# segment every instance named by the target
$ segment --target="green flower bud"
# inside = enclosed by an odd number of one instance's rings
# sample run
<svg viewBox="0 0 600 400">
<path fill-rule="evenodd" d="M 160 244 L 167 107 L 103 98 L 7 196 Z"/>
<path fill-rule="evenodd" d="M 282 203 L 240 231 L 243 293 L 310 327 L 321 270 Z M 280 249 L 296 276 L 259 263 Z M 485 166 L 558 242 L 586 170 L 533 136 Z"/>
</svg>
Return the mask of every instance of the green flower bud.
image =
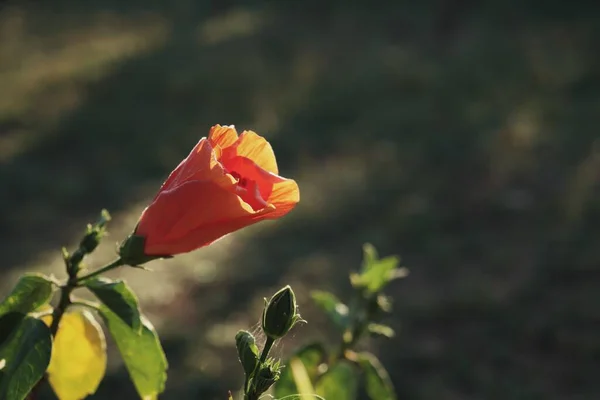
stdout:
<svg viewBox="0 0 600 400">
<path fill-rule="evenodd" d="M 273 384 L 279 380 L 280 376 L 280 367 L 279 362 L 273 362 L 273 360 L 269 360 L 272 361 L 267 363 L 262 367 L 261 367 L 254 378 L 255 382 L 255 391 L 259 396 L 267 391 Z"/>
<path fill-rule="evenodd" d="M 81 241 L 79 247 L 87 254 L 92 253 L 100 243 L 100 239 L 104 236 L 104 231 L 102 228 L 98 229 L 94 228 L 89 224 L 87 231 L 85 235 Z"/>
<path fill-rule="evenodd" d="M 250 332 L 241 330 L 236 335 L 236 345 L 238 352 L 239 359 L 243 367 L 246 376 L 250 376 L 254 371 L 259 361 L 258 348 L 256 345 L 254 336 Z"/>
<path fill-rule="evenodd" d="M 265 334 L 270 338 L 274 340 L 278 339 L 286 335 L 297 322 L 303 321 L 297 311 L 295 294 L 289 285 L 280 290 L 272 296 L 270 300 L 266 302 L 262 318 L 262 328 Z"/>
<path fill-rule="evenodd" d="M 79 248 L 86 254 L 92 253 L 98 245 L 102 237 L 106 235 L 106 231 L 105 227 L 107 223 L 111 220 L 111 217 L 107 210 L 102 210 L 98 221 L 93 224 L 88 224 L 85 236 L 81 240 Z"/>
<path fill-rule="evenodd" d="M 75 252 L 74 251 L 66 261 L 67 265 L 67 269 L 69 276 L 76 276 L 81 268 L 81 264 L 86 253 L 82 248 L 78 248 Z"/>
</svg>

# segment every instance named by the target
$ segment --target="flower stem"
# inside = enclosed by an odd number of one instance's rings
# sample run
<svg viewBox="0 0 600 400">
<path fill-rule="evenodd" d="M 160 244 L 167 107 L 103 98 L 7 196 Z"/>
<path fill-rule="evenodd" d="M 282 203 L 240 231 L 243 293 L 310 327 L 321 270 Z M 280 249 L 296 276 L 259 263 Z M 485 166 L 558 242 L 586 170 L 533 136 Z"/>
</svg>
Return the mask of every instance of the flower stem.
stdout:
<svg viewBox="0 0 600 400">
<path fill-rule="evenodd" d="M 64 286 L 61 286 L 61 293 L 59 303 L 52 313 L 52 321 L 50 329 L 53 336 L 57 333 L 60 321 L 66 310 L 72 303 L 70 296 L 73 290 L 86 280 L 123 265 L 123 261 L 119 258 L 107 265 L 89 274 L 82 277 L 70 276 L 67 282 Z"/>
<path fill-rule="evenodd" d="M 269 353 L 275 343 L 275 339 L 268 337 L 267 338 L 261 354 L 259 361 L 256 366 L 252 375 L 252 385 L 250 385 L 250 377 L 246 377 L 244 388 L 244 400 L 257 400 L 262 393 L 256 393 L 255 384 L 256 381 L 255 376 L 266 361 Z"/>
<path fill-rule="evenodd" d="M 95 271 L 83 276 L 74 279 L 74 285 L 78 286 L 85 281 L 91 278 L 95 277 L 125 264 L 120 257 L 109 264 Z"/>
<path fill-rule="evenodd" d="M 266 360 L 271 349 L 274 344 L 275 340 L 271 337 L 267 337 L 266 342 L 261 354 L 258 365 L 262 365 Z"/>
</svg>

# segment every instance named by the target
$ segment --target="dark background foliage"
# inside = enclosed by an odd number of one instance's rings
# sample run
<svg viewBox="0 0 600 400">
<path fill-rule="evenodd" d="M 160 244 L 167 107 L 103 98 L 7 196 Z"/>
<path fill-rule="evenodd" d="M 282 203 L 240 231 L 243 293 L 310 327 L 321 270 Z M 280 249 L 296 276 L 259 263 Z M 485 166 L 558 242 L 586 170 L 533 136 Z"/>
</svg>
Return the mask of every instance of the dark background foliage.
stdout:
<svg viewBox="0 0 600 400">
<path fill-rule="evenodd" d="M 283 357 L 304 341 L 333 331 L 309 302 L 310 287 L 349 293 L 346 275 L 360 264 L 362 242 L 370 241 L 384 254 L 400 254 L 412 275 L 390 287 L 396 310 L 390 322 L 400 333 L 395 340 L 367 343 L 387 365 L 401 399 L 591 399 L 599 397 L 598 360 L 600 349 L 599 208 L 600 146 L 597 122 L 600 111 L 600 11 L 596 2 L 430 0 L 418 2 L 388 1 L 116 1 L 2 1 L 0 5 L 0 209 L 1 295 L 23 270 L 60 271 L 59 247 L 75 244 L 84 226 L 105 206 L 114 213 L 113 234 L 89 265 L 108 260 L 162 180 L 212 124 L 221 123 L 258 131 L 272 141 L 282 174 L 299 180 L 303 200 L 295 212 L 284 219 L 247 230 L 191 255 L 151 264 L 155 272 L 120 271 L 139 292 L 142 305 L 163 336 L 171 367 L 165 398 L 225 399 L 226 390 L 240 387 L 242 378 L 232 340 L 237 329 L 251 327 L 258 319 L 262 298 L 288 282 L 295 287 L 307 324 L 277 349 Z M 113 351 L 109 375 L 94 398 L 132 399 L 135 393 Z"/>
</svg>

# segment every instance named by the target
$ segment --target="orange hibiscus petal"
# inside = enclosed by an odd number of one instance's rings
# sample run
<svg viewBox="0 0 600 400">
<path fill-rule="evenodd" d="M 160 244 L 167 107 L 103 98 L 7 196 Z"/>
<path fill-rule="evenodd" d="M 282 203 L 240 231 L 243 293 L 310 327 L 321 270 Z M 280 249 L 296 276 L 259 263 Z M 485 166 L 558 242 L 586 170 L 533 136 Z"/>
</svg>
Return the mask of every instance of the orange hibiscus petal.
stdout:
<svg viewBox="0 0 600 400">
<path fill-rule="evenodd" d="M 217 239 L 225 234 L 242 227 L 234 228 L 243 220 L 247 226 L 259 215 L 271 211 L 273 207 L 268 207 L 258 212 L 254 211 L 251 206 L 242 201 L 237 195 L 213 182 L 209 181 L 190 181 L 181 185 L 175 190 L 163 192 L 156 199 L 143 213 L 137 229 L 136 234 L 146 237 L 145 253 L 150 255 L 173 254 L 190 251 L 203 246 Z M 193 239 L 189 232 L 194 232 Z"/>
<path fill-rule="evenodd" d="M 235 172 L 240 176 L 248 181 L 254 181 L 258 186 L 260 196 L 264 199 L 268 199 L 271 194 L 273 185 L 276 183 L 281 182 L 286 179 L 263 169 L 250 159 L 239 156 L 234 157 L 222 160 L 224 168 L 231 173 Z"/>
<path fill-rule="evenodd" d="M 183 160 L 179 164 L 169 175 L 161 187 L 159 193 L 164 190 L 170 189 L 176 186 L 178 182 L 182 182 L 184 179 L 180 179 L 180 175 L 185 168 L 186 164 L 191 158 L 194 153 L 196 153 L 204 138 L 203 137 L 194 147 L 188 156 Z"/>
<path fill-rule="evenodd" d="M 267 208 L 260 212 L 255 214 L 225 221 L 220 221 L 213 224 L 200 227 L 195 230 L 190 232 L 183 238 L 175 242 L 157 246 L 153 250 L 155 255 L 167 254 L 178 254 L 192 251 L 200 247 L 208 245 L 221 238 L 229 234 L 265 219 L 269 217 L 272 208 Z M 164 252 L 169 250 L 169 253 Z"/>
<path fill-rule="evenodd" d="M 238 186 L 237 191 L 238 196 L 246 203 L 251 206 L 254 211 L 258 211 L 265 208 L 269 206 L 269 205 L 261 194 L 259 186 L 256 181 L 249 181 L 246 188 Z"/>
<path fill-rule="evenodd" d="M 267 200 L 268 203 L 276 207 L 272 213 L 269 213 L 268 218 L 273 219 L 284 216 L 292 210 L 300 200 L 300 192 L 297 183 L 291 179 L 287 179 L 283 181 L 275 184 L 274 183 L 271 194 Z"/>
<path fill-rule="evenodd" d="M 235 150 L 235 155 L 250 159 L 260 167 L 265 170 L 276 175 L 278 174 L 278 167 L 276 161 L 275 155 L 271 146 L 267 140 L 252 131 L 244 131 L 239 137 L 238 141 L 233 147 Z M 233 156 L 232 154 L 228 154 L 229 158 Z"/>
<path fill-rule="evenodd" d="M 160 191 L 171 190 L 190 180 L 213 181 L 221 186 L 234 190 L 235 181 L 231 176 L 227 175 L 222 166 L 217 160 L 212 147 L 207 139 L 202 138 L 187 158 L 177 167 L 176 172 L 172 173 L 164 184 Z"/>
<path fill-rule="evenodd" d="M 224 149 L 231 146 L 235 144 L 238 139 L 238 135 L 236 130 L 233 125 L 227 126 L 215 125 L 209 130 L 208 140 L 213 148 L 217 148 Z"/>
</svg>

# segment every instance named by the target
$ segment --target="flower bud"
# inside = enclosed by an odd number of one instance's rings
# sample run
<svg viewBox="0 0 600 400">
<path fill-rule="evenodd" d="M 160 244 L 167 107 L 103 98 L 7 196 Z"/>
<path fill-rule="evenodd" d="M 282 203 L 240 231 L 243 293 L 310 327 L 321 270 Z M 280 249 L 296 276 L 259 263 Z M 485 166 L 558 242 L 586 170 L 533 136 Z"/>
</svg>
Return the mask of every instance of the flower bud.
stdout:
<svg viewBox="0 0 600 400">
<path fill-rule="evenodd" d="M 100 240 L 104 234 L 103 229 L 98 229 L 94 228 L 89 224 L 87 231 L 80 243 L 79 246 L 87 255 L 93 252 L 99 244 Z"/>
<path fill-rule="evenodd" d="M 284 337 L 296 323 L 303 320 L 297 312 L 297 306 L 294 292 L 289 285 L 280 290 L 272 296 L 270 300 L 266 301 L 266 305 L 263 312 L 262 323 L 262 328 L 266 336 L 274 340 Z"/>
<path fill-rule="evenodd" d="M 279 362 L 274 362 L 271 358 L 271 360 L 261 367 L 254 378 L 255 382 L 255 391 L 259 396 L 267 391 L 273 384 L 279 380 L 280 376 L 280 370 L 281 368 Z"/>
<path fill-rule="evenodd" d="M 107 210 L 103 209 L 98 220 L 93 224 L 88 224 L 85 236 L 83 238 L 80 243 L 80 247 L 85 254 L 91 253 L 95 250 L 99 243 L 102 237 L 106 235 L 106 231 L 105 227 L 107 223 L 111 220 L 111 216 Z"/>
<path fill-rule="evenodd" d="M 246 376 L 250 376 L 254 371 L 259 361 L 258 350 L 256 345 L 254 336 L 248 331 L 241 330 L 237 333 L 235 338 L 239 359 L 243 367 Z"/>
</svg>

